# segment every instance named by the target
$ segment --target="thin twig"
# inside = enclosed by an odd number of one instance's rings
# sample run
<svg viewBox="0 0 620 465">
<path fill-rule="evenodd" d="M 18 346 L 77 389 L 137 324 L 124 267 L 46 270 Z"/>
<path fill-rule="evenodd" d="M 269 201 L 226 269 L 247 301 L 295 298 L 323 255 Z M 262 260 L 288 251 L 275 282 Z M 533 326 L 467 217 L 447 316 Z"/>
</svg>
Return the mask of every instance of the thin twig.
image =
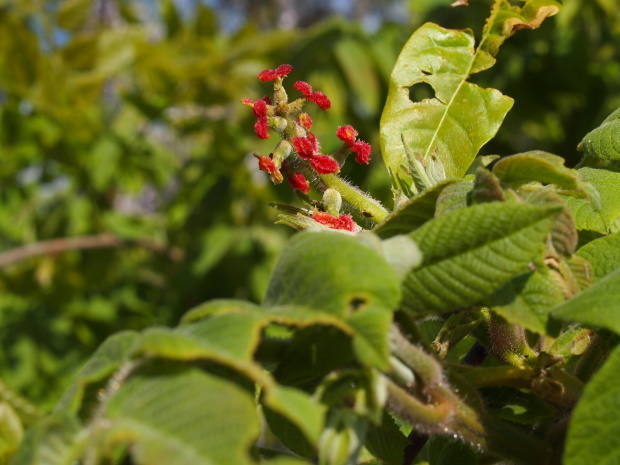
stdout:
<svg viewBox="0 0 620 465">
<path fill-rule="evenodd" d="M 173 248 L 169 249 L 161 245 L 149 240 L 126 240 L 109 233 L 104 233 L 97 235 L 53 239 L 45 241 L 38 242 L 15 248 L 0 254 L 0 269 L 35 256 L 46 255 L 53 255 L 69 251 L 102 248 L 118 248 L 126 246 L 135 245 L 145 248 L 157 253 L 167 255 L 170 260 L 177 262 L 183 259 L 183 252 L 177 248 Z"/>
</svg>

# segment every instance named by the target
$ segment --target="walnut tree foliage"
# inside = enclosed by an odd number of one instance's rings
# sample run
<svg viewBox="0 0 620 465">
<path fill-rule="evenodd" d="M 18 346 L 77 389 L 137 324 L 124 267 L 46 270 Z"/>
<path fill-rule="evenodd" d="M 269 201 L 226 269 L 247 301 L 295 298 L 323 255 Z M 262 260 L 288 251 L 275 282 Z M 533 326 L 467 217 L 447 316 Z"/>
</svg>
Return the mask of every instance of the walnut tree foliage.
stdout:
<svg viewBox="0 0 620 465">
<path fill-rule="evenodd" d="M 572 169 L 561 156 L 538 149 L 501 157 L 481 154 L 481 148 L 494 137 L 515 101 L 499 90 L 481 85 L 477 75 L 494 67 L 504 41 L 552 21 L 562 6 L 557 0 L 493 1 L 482 31 L 448 28 L 429 22 L 418 27 L 403 47 L 390 75 L 379 128 L 382 159 L 391 187 L 391 209 L 341 175 L 345 162 L 370 163 L 370 145 L 357 136 L 367 137 L 330 113 L 339 95 L 328 92 L 329 79 L 287 82 L 295 66 L 283 65 L 260 72 L 260 91 L 243 101 L 255 116 L 254 130 L 261 140 L 252 161 L 276 184 L 289 184 L 299 195 L 274 202 L 280 222 L 298 230 L 279 254 L 260 304 L 246 299 L 215 299 L 195 305 L 192 301 L 176 327 L 164 320 L 113 332 L 96 350 L 48 415 L 41 416 L 23 399 L 7 391 L 0 406 L 1 458 L 10 464 L 256 464 L 387 465 L 513 463 L 527 465 L 615 464 L 620 458 L 620 428 L 617 422 L 620 318 L 620 109 L 580 137 L 581 162 Z M 177 161 L 147 137 L 123 139 L 121 130 L 99 140 L 106 150 L 85 160 L 97 168 L 82 170 L 83 184 L 68 193 L 89 192 L 103 204 L 114 201 L 108 183 L 126 195 L 134 177 L 107 170 L 109 162 L 129 157 L 136 143 L 152 157 L 148 167 L 159 172 L 163 186 L 169 180 L 162 160 Z M 141 35 L 133 50 L 141 66 L 161 66 L 162 82 L 153 83 L 152 94 L 132 94 L 132 81 L 113 81 L 136 106 L 131 115 L 106 115 L 116 124 L 150 113 L 171 119 L 170 102 L 158 101 L 158 86 L 171 86 L 176 67 L 153 59 Z M 108 121 L 86 113 L 80 125 L 63 112 L 81 101 L 63 102 L 62 86 L 104 86 L 125 64 L 112 46 L 108 66 L 88 67 L 73 81 L 59 79 L 46 90 L 59 98 L 57 119 L 86 132 L 75 149 L 92 148 L 87 125 Z M 162 254 L 165 268 L 178 257 L 157 232 L 157 214 L 147 235 L 136 232 L 126 218 L 102 207 L 90 213 L 110 228 L 108 236 L 96 235 L 112 249 L 126 243 Z M 252 228 L 247 219 L 218 232 L 198 262 L 206 269 L 218 260 L 218 240 L 236 246 L 240 227 Z M 305 113 L 315 103 L 336 125 L 341 147 L 329 155 L 312 130 L 321 124 L 322 113 Z M 62 163 L 63 145 L 54 141 L 49 114 L 36 107 L 45 116 L 31 129 L 40 137 L 51 137 L 53 170 L 83 169 Z M 235 36 L 212 66 L 252 66 L 243 56 L 246 44 Z M 193 221 L 182 196 L 169 204 L 181 238 Z M 214 111 L 226 102 L 227 82 L 200 82 L 191 90 L 224 99 L 207 108 Z M 203 191 L 186 193 L 199 197 L 220 181 L 217 173 L 187 162 L 185 175 L 205 177 Z M 203 143 L 235 141 L 224 118 L 210 133 L 197 135 Z M 183 71 L 202 75 L 199 46 Z M 84 37 L 102 48 L 128 36 Z M 191 119 L 191 109 L 183 107 L 184 91 L 179 89 L 180 116 Z M 415 86 L 431 87 L 432 95 L 416 100 Z M 137 266 L 122 273 L 140 272 L 145 280 L 158 278 Z M 253 231 L 263 241 L 275 240 L 269 231 Z M 144 121 L 149 134 L 156 133 L 155 118 Z M 183 33 L 179 32 L 179 52 L 187 46 Z M 192 121 L 182 120 L 183 129 L 192 133 Z M 67 227 L 79 226 L 80 210 Z M 219 43 L 206 39 L 201 45 L 217 48 Z M 74 10 L 64 21 L 81 20 Z M 358 43 L 349 53 L 365 53 Z M 7 112 L 28 109 L 7 105 Z M 274 94 L 259 98 L 271 86 Z M 256 189 L 242 181 L 240 189 Z M 41 55 L 42 67 L 52 65 Z M 36 275 L 44 282 L 45 268 Z"/>
</svg>

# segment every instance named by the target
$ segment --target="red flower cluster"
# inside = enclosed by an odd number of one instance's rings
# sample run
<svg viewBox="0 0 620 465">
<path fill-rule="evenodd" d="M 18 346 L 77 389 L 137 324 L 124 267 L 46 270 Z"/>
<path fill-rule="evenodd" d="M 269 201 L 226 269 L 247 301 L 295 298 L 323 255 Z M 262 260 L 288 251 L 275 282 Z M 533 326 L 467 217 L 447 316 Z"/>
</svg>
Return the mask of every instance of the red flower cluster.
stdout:
<svg viewBox="0 0 620 465">
<path fill-rule="evenodd" d="M 318 153 L 320 149 L 316 136 L 313 133 L 309 132 L 307 137 L 293 137 L 291 141 L 295 150 L 300 158 L 310 161 L 312 168 L 320 174 L 337 173 L 340 168 L 338 162 L 332 157 Z"/>
<path fill-rule="evenodd" d="M 312 218 L 319 223 L 334 229 L 346 230 L 351 232 L 355 232 L 357 230 L 358 226 L 353 220 L 350 215 L 345 215 L 333 216 L 325 212 L 316 211 L 312 214 Z"/>
<path fill-rule="evenodd" d="M 331 107 L 331 103 L 326 95 L 319 91 L 313 91 L 312 87 L 307 83 L 303 81 L 298 81 L 293 85 L 294 89 L 300 91 L 304 96 L 308 100 L 313 102 L 319 106 L 322 110 L 326 110 Z"/>
<path fill-rule="evenodd" d="M 280 77 L 283 77 L 289 74 L 292 70 L 292 65 L 284 64 L 273 70 L 270 69 L 263 71 L 258 75 L 258 79 L 265 82 L 274 80 Z"/>
<path fill-rule="evenodd" d="M 369 143 L 359 140 L 357 140 L 358 133 L 350 124 L 345 126 L 340 126 L 337 131 L 337 137 L 345 143 L 356 155 L 356 162 L 362 164 L 368 164 L 370 161 L 370 157 L 372 149 Z"/>
<path fill-rule="evenodd" d="M 287 160 L 293 152 L 299 157 L 307 162 L 314 173 L 322 175 L 340 172 L 339 157 L 353 151 L 359 164 L 370 162 L 371 146 L 365 142 L 357 139 L 359 133 L 350 125 L 338 127 L 337 136 L 346 144 L 333 156 L 322 154 L 320 145 L 315 135 L 310 131 L 313 125 L 312 118 L 302 110 L 307 101 L 313 102 L 323 110 L 331 108 L 331 102 L 322 92 L 313 90 L 307 82 L 298 81 L 292 86 L 303 94 L 303 98 L 290 102 L 282 84 L 282 79 L 292 71 L 292 66 L 286 64 L 262 72 L 257 76 L 260 81 L 274 81 L 274 102 L 268 96 L 254 101 L 250 99 L 242 99 L 242 103 L 252 107 L 256 122 L 253 129 L 259 138 L 268 139 L 270 135 L 268 130 L 272 129 L 280 134 L 281 139 L 273 153 L 268 156 L 255 155 L 258 160 L 259 169 L 268 173 L 272 181 L 277 184 L 282 182 L 285 177 L 292 188 L 307 194 L 310 190 L 310 184 L 302 172 L 293 171 L 299 166 L 304 173 L 311 173 L 307 165 L 299 161 L 291 163 Z M 360 228 L 349 215 L 340 215 L 336 213 L 340 207 L 330 210 L 333 214 L 316 210 L 311 216 L 318 223 L 329 228 L 357 232 Z"/>
</svg>

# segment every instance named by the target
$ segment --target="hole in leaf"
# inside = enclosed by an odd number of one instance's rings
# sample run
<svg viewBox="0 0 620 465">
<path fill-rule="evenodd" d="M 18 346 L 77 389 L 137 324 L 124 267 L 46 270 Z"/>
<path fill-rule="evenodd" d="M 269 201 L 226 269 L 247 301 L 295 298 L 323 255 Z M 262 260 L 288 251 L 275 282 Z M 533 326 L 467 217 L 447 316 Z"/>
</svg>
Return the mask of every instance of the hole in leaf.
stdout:
<svg viewBox="0 0 620 465">
<path fill-rule="evenodd" d="M 355 296 L 350 299 L 349 303 L 349 307 L 350 311 L 354 312 L 357 311 L 367 304 L 367 300 L 363 297 Z"/>
<path fill-rule="evenodd" d="M 420 82 L 413 85 L 409 88 L 409 97 L 411 101 L 415 102 L 419 102 L 426 99 L 431 99 L 435 97 L 435 91 L 433 87 L 429 84 L 425 82 Z"/>
</svg>

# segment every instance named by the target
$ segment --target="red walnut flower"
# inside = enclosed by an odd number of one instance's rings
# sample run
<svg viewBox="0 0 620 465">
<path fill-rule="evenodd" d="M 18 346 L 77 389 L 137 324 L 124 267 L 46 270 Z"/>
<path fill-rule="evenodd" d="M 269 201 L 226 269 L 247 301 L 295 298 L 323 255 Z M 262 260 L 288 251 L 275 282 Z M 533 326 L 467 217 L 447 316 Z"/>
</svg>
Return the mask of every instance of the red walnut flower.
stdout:
<svg viewBox="0 0 620 465">
<path fill-rule="evenodd" d="M 370 161 L 370 157 L 372 149 L 370 145 L 363 141 L 357 141 L 350 147 L 356 155 L 355 158 L 356 162 L 362 164 L 368 164 Z"/>
<path fill-rule="evenodd" d="M 327 96 L 323 94 L 323 93 L 319 91 L 315 91 L 310 95 L 306 96 L 307 99 L 313 102 L 319 106 L 322 110 L 326 110 L 330 108 L 331 107 L 331 103 Z"/>
<path fill-rule="evenodd" d="M 339 139 L 341 139 L 356 155 L 355 159 L 357 163 L 364 164 L 368 164 L 370 161 L 370 156 L 373 148 L 367 143 L 357 139 L 358 133 L 352 126 L 346 125 L 338 128 L 336 133 Z"/>
<path fill-rule="evenodd" d="M 338 127 L 337 132 L 337 137 L 348 145 L 350 146 L 353 145 L 356 140 L 358 133 L 353 127 L 348 125 Z"/>
<path fill-rule="evenodd" d="M 355 232 L 357 228 L 357 224 L 353 221 L 351 215 L 340 215 L 336 217 L 324 212 L 317 211 L 313 213 L 312 218 L 319 223 L 329 227 L 329 228 L 334 229 L 346 230 L 351 232 Z"/>
<path fill-rule="evenodd" d="M 279 77 L 283 77 L 289 74 L 292 70 L 292 66 L 287 64 L 284 64 L 275 69 L 270 69 L 263 71 L 258 75 L 258 79 L 265 82 L 274 80 Z"/>
<path fill-rule="evenodd" d="M 309 130 L 312 128 L 313 122 L 312 118 L 306 113 L 301 113 L 298 118 L 298 124 Z"/>
<path fill-rule="evenodd" d="M 297 90 L 301 92 L 307 100 L 311 101 L 318 105 L 322 110 L 326 110 L 331 107 L 331 103 L 327 96 L 325 96 L 322 92 L 318 91 L 313 91 L 312 87 L 306 82 L 302 81 L 297 81 L 293 87 Z"/>
<path fill-rule="evenodd" d="M 310 186 L 308 181 L 303 174 L 298 172 L 297 172 L 287 174 L 287 179 L 289 183 L 293 189 L 297 189 L 306 194 L 310 191 Z"/>
<path fill-rule="evenodd" d="M 259 168 L 260 170 L 268 172 L 269 174 L 273 174 L 278 171 L 278 169 L 272 159 L 268 157 L 264 156 L 259 156 L 258 159 L 259 164 Z"/>
<path fill-rule="evenodd" d="M 267 116 L 267 104 L 264 99 L 260 99 L 253 103 L 253 109 L 254 115 L 258 118 L 254 126 L 254 130 L 258 137 L 262 139 L 269 139 L 269 128 Z"/>
<path fill-rule="evenodd" d="M 266 118 L 262 118 L 258 119 L 254 125 L 254 130 L 257 136 L 262 139 L 268 139 L 269 137 L 269 130 L 267 118 L 265 117 Z"/>
<path fill-rule="evenodd" d="M 303 81 L 297 81 L 293 86 L 294 89 L 299 91 L 305 96 L 312 94 L 312 88 L 307 82 Z"/>
<path fill-rule="evenodd" d="M 315 145 L 312 140 L 308 137 L 292 137 L 291 140 L 293 147 L 299 156 L 304 159 L 309 160 L 314 156 L 315 150 Z"/>
<path fill-rule="evenodd" d="M 326 174 L 335 173 L 339 172 L 340 168 L 338 162 L 333 158 L 327 155 L 318 154 L 313 156 L 310 160 L 311 167 L 320 174 Z"/>
</svg>

